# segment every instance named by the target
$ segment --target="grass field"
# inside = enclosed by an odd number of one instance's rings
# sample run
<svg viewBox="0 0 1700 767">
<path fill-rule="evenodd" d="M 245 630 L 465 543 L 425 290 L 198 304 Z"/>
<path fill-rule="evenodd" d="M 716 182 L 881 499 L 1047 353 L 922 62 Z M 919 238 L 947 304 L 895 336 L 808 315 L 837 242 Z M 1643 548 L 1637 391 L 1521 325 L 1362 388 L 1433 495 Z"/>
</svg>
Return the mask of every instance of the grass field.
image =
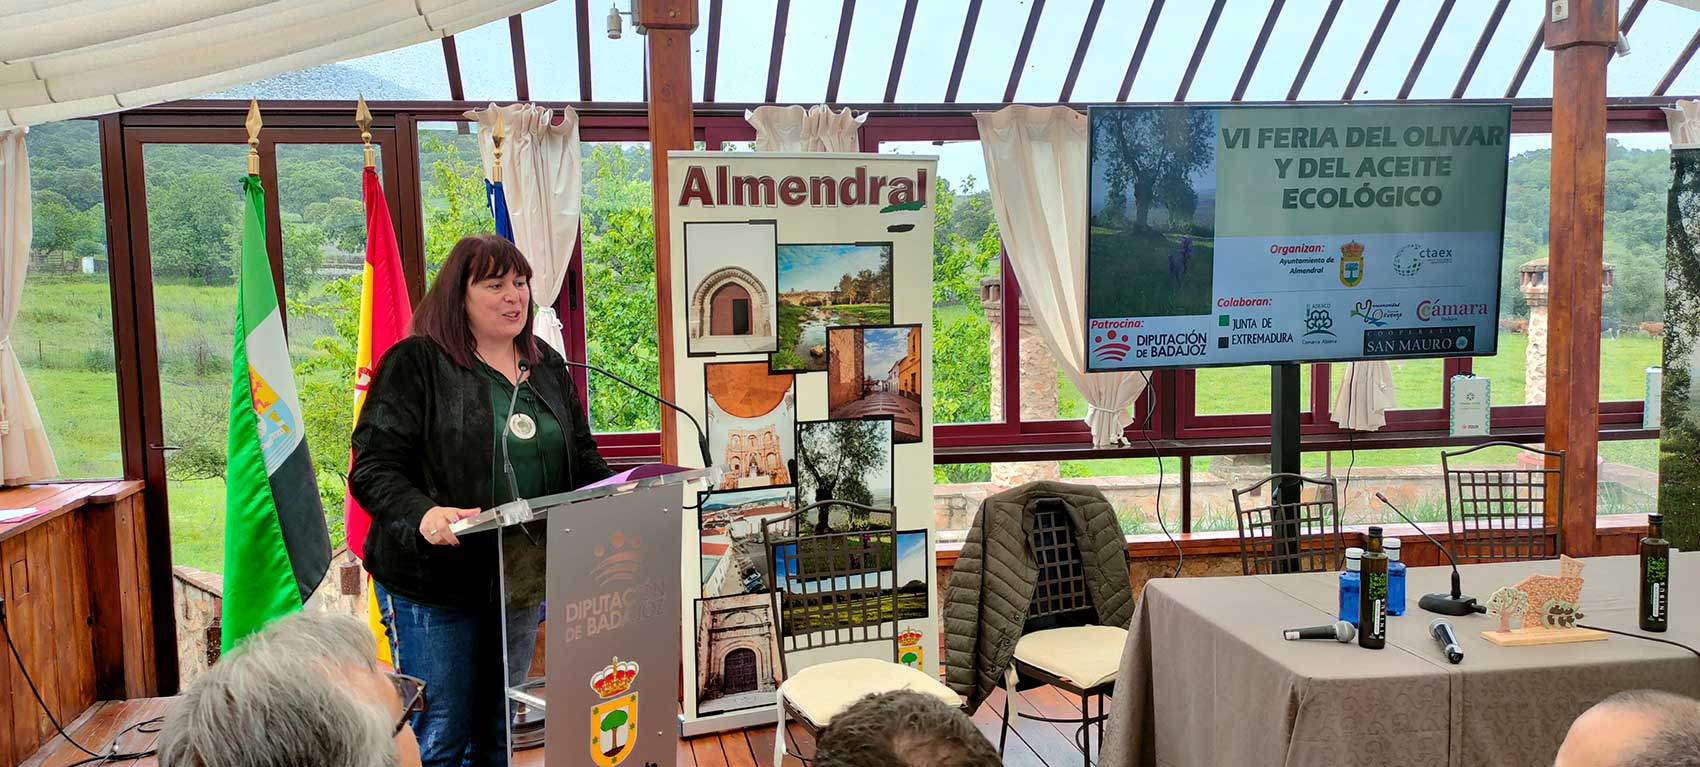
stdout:
<svg viewBox="0 0 1700 767">
<path fill-rule="evenodd" d="M 12 337 L 65 478 L 116 477 L 122 473 L 110 296 L 105 278 L 46 278 L 31 276 Z M 235 298 L 234 288 L 156 282 L 154 289 L 167 444 L 198 446 L 222 456 L 229 386 L 230 327 Z M 174 562 L 213 572 L 222 571 L 223 480 L 212 477 L 173 479 L 169 485 Z M 1269 392 L 1267 367 L 1205 369 L 1198 372 L 1197 413 L 1208 414 L 1267 412 Z M 1660 340 L 1640 334 L 1602 339 L 1602 396 L 1612 400 L 1638 400 L 1643 396 L 1645 367 L 1659 363 Z M 1498 356 L 1475 359 L 1475 371 L 1492 379 L 1494 404 L 1524 403 L 1522 376 L 1526 336 L 1502 333 Z M 1441 406 L 1440 360 L 1393 361 L 1399 408 Z M 1331 461 L 1336 473 L 1353 460 L 1356 467 L 1436 465 L 1438 455 L 1430 448 L 1305 454 L 1304 466 L 1318 469 Z M 1154 458 L 1063 462 L 1064 477 L 1154 475 L 1158 470 Z M 1602 442 L 1601 455 L 1606 461 L 1657 471 L 1658 449 L 1655 441 Z M 330 331 L 325 319 L 291 316 L 291 351 L 298 370 L 314 355 L 312 340 Z M 1059 418 L 1084 417 L 1085 401 L 1058 371 Z M 952 306 L 939 309 L 947 320 L 979 308 Z M 1169 481 L 1178 480 L 1179 462 L 1170 458 L 1163 467 Z M 1197 459 L 1194 470 L 1208 469 L 1208 459 Z M 1478 454 L 1484 463 L 1504 457 Z M 298 386 L 306 387 L 311 379 L 298 375 Z M 1332 366 L 1336 382 L 1344 366 Z"/>
<path fill-rule="evenodd" d="M 1093 225 L 1090 230 L 1091 248 L 1097 251 L 1132 254 L 1156 254 L 1150 257 L 1098 260 L 1087 278 L 1090 285 L 1114 287 L 1089 291 L 1089 316 L 1104 317 L 1195 315 L 1211 313 L 1213 285 L 1213 239 L 1204 237 L 1192 237 L 1190 256 L 1182 260 L 1182 236 L 1145 230 L 1127 232 Z"/>
</svg>

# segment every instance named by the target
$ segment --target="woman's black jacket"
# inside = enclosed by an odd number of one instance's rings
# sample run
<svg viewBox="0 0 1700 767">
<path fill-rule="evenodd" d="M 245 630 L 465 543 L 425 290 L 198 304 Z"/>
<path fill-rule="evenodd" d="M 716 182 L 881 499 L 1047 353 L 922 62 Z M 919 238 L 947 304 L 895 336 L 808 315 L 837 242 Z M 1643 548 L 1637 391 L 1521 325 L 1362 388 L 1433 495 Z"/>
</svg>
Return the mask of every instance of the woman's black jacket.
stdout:
<svg viewBox="0 0 1700 767">
<path fill-rule="evenodd" d="M 364 542 L 365 568 L 381 586 L 399 597 L 431 606 L 466 608 L 493 606 L 496 594 L 496 532 L 463 535 L 460 546 L 436 546 L 425 541 L 417 528 L 430 507 L 487 508 L 491 503 L 497 470 L 494 419 L 488 381 L 472 370 L 460 367 L 428 337 L 414 335 L 395 344 L 386 352 L 372 378 L 353 438 L 354 460 L 350 476 L 351 493 L 373 520 Z M 573 489 L 612 475 L 597 451 L 574 386 L 560 355 L 540 342 L 541 357 L 531 368 L 530 385 L 561 425 L 567 440 L 569 484 Z"/>
</svg>

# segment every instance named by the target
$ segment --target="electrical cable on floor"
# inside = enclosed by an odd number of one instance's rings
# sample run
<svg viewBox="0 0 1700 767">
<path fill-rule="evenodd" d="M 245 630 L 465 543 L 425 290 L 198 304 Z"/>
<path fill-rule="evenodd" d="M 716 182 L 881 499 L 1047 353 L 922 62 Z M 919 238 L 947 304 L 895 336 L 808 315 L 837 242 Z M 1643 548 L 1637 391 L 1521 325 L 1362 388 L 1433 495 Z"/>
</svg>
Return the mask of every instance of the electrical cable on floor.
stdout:
<svg viewBox="0 0 1700 767">
<path fill-rule="evenodd" d="M 1158 474 L 1155 503 L 1155 515 L 1161 530 L 1177 552 L 1177 564 L 1170 578 L 1178 578 L 1184 563 L 1184 549 L 1167 529 L 1161 505 L 1161 499 L 1164 477 L 1164 469 L 1161 456 L 1154 441 L 1149 437 L 1149 429 L 1155 407 L 1155 395 L 1152 391 L 1148 371 L 1139 371 L 1145 383 L 1144 391 L 1147 395 L 1147 412 L 1141 428 L 1141 433 L 1157 462 Z"/>
<path fill-rule="evenodd" d="M 60 737 L 90 758 L 77 762 L 72 767 L 117 759 L 121 760 L 142 758 L 155 754 L 155 749 L 134 753 L 118 753 L 116 737 L 105 753 L 97 753 L 81 745 L 66 732 L 45 702 L 23 662 L 19 651 L 9 632 L 9 625 L 2 606 L 0 606 L 0 634 L 3 634 L 12 655 L 34 698 Z M 160 717 L 135 724 L 119 733 L 119 737 L 133 730 L 159 722 Z"/>
</svg>

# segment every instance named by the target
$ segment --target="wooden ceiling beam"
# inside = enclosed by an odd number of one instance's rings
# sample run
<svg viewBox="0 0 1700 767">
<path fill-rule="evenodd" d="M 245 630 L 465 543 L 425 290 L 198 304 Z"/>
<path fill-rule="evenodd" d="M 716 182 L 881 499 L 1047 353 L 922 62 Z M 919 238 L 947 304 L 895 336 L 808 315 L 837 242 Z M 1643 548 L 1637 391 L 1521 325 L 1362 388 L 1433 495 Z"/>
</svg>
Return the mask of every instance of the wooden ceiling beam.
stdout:
<svg viewBox="0 0 1700 767">
<path fill-rule="evenodd" d="M 713 102 L 715 98 L 721 30 L 721 19 L 724 0 L 710 0 L 703 97 L 705 102 Z"/>
<path fill-rule="evenodd" d="M 586 102 L 593 101 L 592 88 L 590 39 L 589 34 L 589 0 L 576 0 L 576 26 L 579 91 L 579 99 Z"/>
<path fill-rule="evenodd" d="M 518 101 L 530 101 L 527 65 L 525 51 L 525 42 L 522 21 L 520 14 L 514 14 L 508 18 L 510 37 L 510 45 L 514 70 L 516 97 Z"/>
<path fill-rule="evenodd" d="M 1231 101 L 1241 101 L 1247 89 L 1274 27 L 1283 8 L 1285 0 L 1274 0 L 1266 17 L 1244 67 L 1239 80 L 1231 97 Z"/>
<path fill-rule="evenodd" d="M 1117 102 L 1124 102 L 1128 100 L 1135 79 L 1163 8 L 1164 0 L 1154 0 L 1148 11 L 1145 21 L 1117 95 Z"/>
<path fill-rule="evenodd" d="M 1057 101 L 1066 103 L 1070 99 L 1086 54 L 1090 46 L 1105 0 L 1093 0 L 1082 28 L 1071 63 Z"/>
<path fill-rule="evenodd" d="M 770 104 L 776 102 L 779 79 L 783 60 L 784 40 L 788 19 L 790 0 L 779 0 L 773 30 L 767 81 L 765 93 L 765 101 Z"/>
<path fill-rule="evenodd" d="M 884 103 L 893 103 L 895 99 L 912 31 L 919 0 L 907 0 L 895 43 L 883 99 Z"/>
<path fill-rule="evenodd" d="M 1451 98 L 1456 99 L 1461 98 L 1465 92 L 1508 7 L 1510 0 L 1498 0 L 1496 7 L 1487 20 L 1472 52 L 1453 90 Z"/>
<path fill-rule="evenodd" d="M 1529 45 L 1505 93 L 1505 98 L 1515 98 L 1532 66 L 1533 60 L 1542 48 L 1545 39 L 1546 23 L 1543 19 Z"/>
<path fill-rule="evenodd" d="M 1343 0 L 1331 0 L 1330 4 L 1318 26 L 1312 41 L 1290 87 L 1286 97 L 1287 102 L 1296 100 L 1310 71 L 1342 4 Z"/>
<path fill-rule="evenodd" d="M 947 85 L 944 101 L 949 104 L 956 101 L 967 58 L 972 44 L 975 28 L 982 4 L 982 0 L 969 0 L 969 5 L 966 11 L 963 28 L 959 41 L 951 75 Z"/>
<path fill-rule="evenodd" d="M 450 98 L 454 101 L 464 101 L 465 97 L 455 38 L 452 34 L 442 37 L 442 46 L 449 89 Z"/>
<path fill-rule="evenodd" d="M 1179 102 L 1184 101 L 1204 55 L 1227 0 L 1215 0 L 1211 10 L 1207 18 L 1186 70 L 1178 87 L 1174 101 Z"/>
<path fill-rule="evenodd" d="M 1398 6 L 1398 0 L 1387 0 L 1380 16 L 1369 38 L 1350 79 L 1341 96 L 1341 101 L 1351 101 L 1367 70 L 1390 21 Z"/>
<path fill-rule="evenodd" d="M 843 0 L 833 58 L 824 102 L 830 104 L 836 102 L 841 82 L 849 38 L 853 22 L 856 0 Z"/>
<path fill-rule="evenodd" d="M 1433 22 L 1397 96 L 1400 101 L 1406 99 L 1413 88 L 1429 55 L 1443 28 L 1455 3 L 1455 0 L 1444 0 Z"/>
<path fill-rule="evenodd" d="M 1003 103 L 1012 103 L 1021 78 L 1044 7 L 1046 0 L 1033 0 L 1022 38 L 1019 43 L 1003 97 Z"/>
</svg>

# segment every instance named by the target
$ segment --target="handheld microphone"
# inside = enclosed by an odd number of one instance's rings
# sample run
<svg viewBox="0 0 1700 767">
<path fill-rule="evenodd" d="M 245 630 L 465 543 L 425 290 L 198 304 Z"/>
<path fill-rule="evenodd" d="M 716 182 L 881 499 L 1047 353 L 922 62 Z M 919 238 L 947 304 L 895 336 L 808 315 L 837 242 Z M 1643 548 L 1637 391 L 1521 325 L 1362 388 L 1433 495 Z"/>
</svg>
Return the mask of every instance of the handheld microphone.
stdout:
<svg viewBox="0 0 1700 767">
<path fill-rule="evenodd" d="M 684 416 L 695 428 L 698 445 L 705 469 L 713 466 L 706 433 L 695 417 L 680 406 L 640 387 L 615 374 L 595 365 L 571 360 L 563 360 L 566 365 L 594 371 L 619 383 L 627 388 L 675 411 Z"/>
<path fill-rule="evenodd" d="M 1453 628 L 1444 618 L 1437 618 L 1429 624 L 1429 633 L 1451 664 L 1459 664 L 1464 657 L 1462 649 L 1458 642 Z"/>
<path fill-rule="evenodd" d="M 1355 624 L 1341 620 L 1327 625 L 1283 630 L 1283 636 L 1287 641 L 1318 639 L 1330 639 L 1343 643 L 1349 643 L 1355 638 L 1356 632 Z"/>
<path fill-rule="evenodd" d="M 1473 597 L 1461 595 L 1461 577 L 1455 560 L 1449 549 L 1441 544 L 1408 517 L 1380 492 L 1376 492 L 1376 498 L 1393 511 L 1403 520 L 1414 528 L 1446 557 L 1452 569 L 1450 594 L 1431 593 L 1423 596 L 1419 601 L 1419 605 L 1422 609 L 1442 615 L 1459 616 L 1486 612 L 1486 608 Z"/>
</svg>

